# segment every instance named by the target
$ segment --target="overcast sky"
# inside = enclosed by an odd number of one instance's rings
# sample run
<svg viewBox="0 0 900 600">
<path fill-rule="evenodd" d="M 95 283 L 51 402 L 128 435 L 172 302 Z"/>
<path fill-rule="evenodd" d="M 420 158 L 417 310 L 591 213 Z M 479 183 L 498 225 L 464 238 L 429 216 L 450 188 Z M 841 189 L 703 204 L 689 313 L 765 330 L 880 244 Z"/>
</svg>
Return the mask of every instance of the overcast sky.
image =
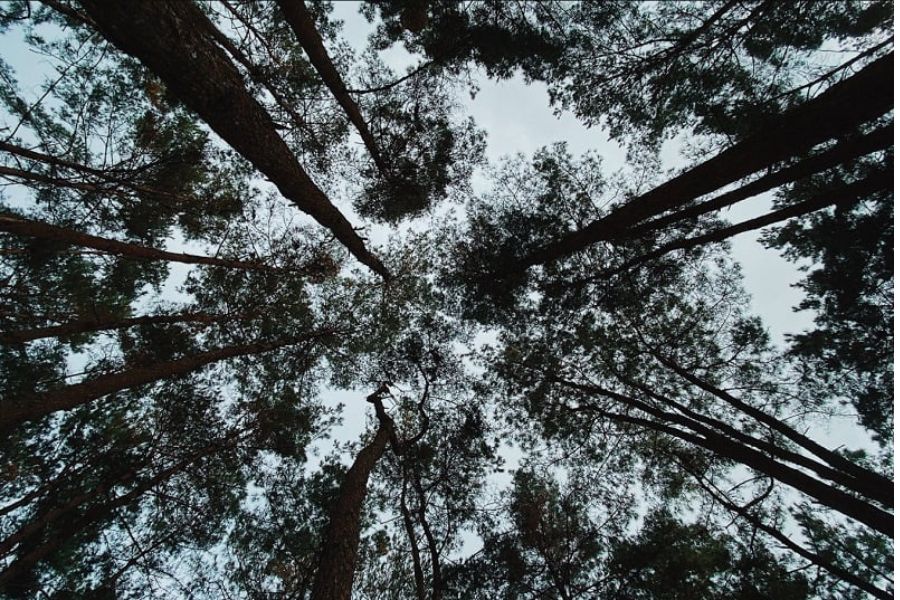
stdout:
<svg viewBox="0 0 900 600">
<path fill-rule="evenodd" d="M 480 91 L 473 100 L 466 94 L 461 94 L 463 109 L 487 134 L 487 158 L 494 163 L 502 157 L 522 153 L 530 155 L 540 148 L 563 140 L 576 157 L 590 149 L 604 157 L 604 168 L 608 174 L 625 165 L 625 150 L 609 140 L 606 130 L 599 128 L 586 128 L 569 112 L 557 117 L 550 107 L 545 86 L 541 84 L 526 85 L 521 77 L 497 83 L 480 76 L 477 80 Z M 803 276 L 793 264 L 786 261 L 775 251 L 764 248 L 757 240 L 760 232 L 754 231 L 732 238 L 734 256 L 742 265 L 753 311 L 762 317 L 775 343 L 782 343 L 785 332 L 800 332 L 811 325 L 811 312 L 797 313 L 791 309 L 802 300 L 802 293 L 791 285 Z M 45 59 L 28 51 L 20 39 L 6 34 L 0 40 L 3 58 L 14 66 L 28 98 L 40 96 L 39 86 L 50 66 Z M 344 21 L 343 38 L 358 50 L 365 47 L 366 39 L 372 28 L 358 12 L 356 2 L 335 2 L 334 16 Z M 340 391 L 325 394 L 327 402 L 342 401 L 347 407 L 345 424 L 336 434 L 337 439 L 348 439 L 357 436 L 364 426 L 364 411 L 357 410 L 362 399 L 356 392 Z M 809 433 L 832 444 L 847 443 L 856 446 L 868 438 L 848 422 L 831 432 L 819 431 Z M 738 222 L 766 211 L 769 206 L 768 196 L 744 202 L 722 215 Z M 417 60 L 400 48 L 393 48 L 381 54 L 400 76 Z M 680 168 L 688 164 L 682 159 L 678 141 L 664 146 L 663 168 Z M 177 264 L 166 293 L 174 300 L 176 285 L 187 269 Z M 350 207 L 342 203 L 342 208 L 350 213 Z M 170 246 L 180 246 L 176 239 Z"/>
</svg>

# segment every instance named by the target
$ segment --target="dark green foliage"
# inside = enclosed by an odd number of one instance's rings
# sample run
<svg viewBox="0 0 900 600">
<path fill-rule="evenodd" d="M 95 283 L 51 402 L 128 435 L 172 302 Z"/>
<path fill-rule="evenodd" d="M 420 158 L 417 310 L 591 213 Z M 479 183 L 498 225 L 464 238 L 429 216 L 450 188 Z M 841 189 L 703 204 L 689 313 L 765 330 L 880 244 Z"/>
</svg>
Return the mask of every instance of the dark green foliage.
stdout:
<svg viewBox="0 0 900 600">
<path fill-rule="evenodd" d="M 523 2 L 387 0 L 360 8 L 375 29 L 364 51 L 346 39 L 329 3 L 306 3 L 345 91 L 324 84 L 280 11 L 263 2 L 198 3 L 214 28 L 184 31 L 233 62 L 230 90 L 250 93 L 271 141 L 282 138 L 293 156 L 278 168 L 301 169 L 336 207 L 354 206 L 353 227 L 391 274 L 381 279 L 356 269 L 329 231 L 305 221 L 277 168 L 265 179 L 193 113 L 175 83 L 109 43 L 100 0 L 9 3 L 0 7 L 0 36 L 41 57 L 43 83 L 31 89 L 14 53 L 0 61 L 0 167 L 4 212 L 123 242 L 250 263 L 253 269 L 168 263 L 4 233 L 0 237 L 0 335 L 15 342 L 0 346 L 0 411 L 40 398 L 54 411 L 0 433 L 0 596 L 12 598 L 311 598 L 326 550 L 357 538 L 329 539 L 337 514 L 361 515 L 354 576 L 338 585 L 362 599 L 819 599 L 891 597 L 893 547 L 883 524 L 892 522 L 893 332 L 893 195 L 888 189 L 783 222 L 765 234 L 765 242 L 805 268 L 801 309 L 815 311 L 815 327 L 790 336 L 786 351 L 772 343 L 765 315 L 753 315 L 739 266 L 721 237 L 641 261 L 659 247 L 723 230 L 733 214 L 721 211 L 672 217 L 721 193 L 657 202 L 658 214 L 613 225 L 586 246 L 526 265 L 526 258 L 623 210 L 668 179 L 657 153 L 663 140 L 682 140 L 693 155 L 760 131 L 761 124 L 892 51 L 891 4 L 884 1 Z M 552 105 L 630 147 L 628 166 L 612 174 L 598 151 L 574 157 L 564 141 L 486 165 L 486 131 L 464 113 L 459 94 L 510 77 L 546 86 Z M 785 209 L 892 167 L 892 152 L 883 146 L 775 188 L 775 209 Z M 881 445 L 866 445 L 851 431 L 840 449 L 827 432 L 847 428 L 835 415 L 847 404 Z M 351 496 L 342 491 L 377 430 L 388 440 Z M 350 94 L 375 142 L 361 152 L 340 92 Z M 747 179 L 765 177 L 808 158 L 779 155 Z M 181 371 L 171 365 L 234 347 L 244 351 Z M 401 45 L 416 64 L 402 75 L 389 66 Z M 890 114 L 846 136 L 888 132 Z M 87 326 L 58 337 L 28 334 L 75 323 Z M 111 394 L 78 393 L 112 379 Z M 846 140 L 830 139 L 808 151 L 815 156 Z"/>
<path fill-rule="evenodd" d="M 790 337 L 791 352 L 803 366 L 809 385 L 820 387 L 824 393 L 846 398 L 857 410 L 861 423 L 883 443 L 891 443 L 893 425 L 893 195 L 890 191 L 869 197 L 859 202 L 792 221 L 766 237 L 766 244 L 782 249 L 785 256 L 802 264 L 808 275 L 797 285 L 807 294 L 797 309 L 814 311 L 816 328 Z M 892 165 L 890 156 L 861 164 L 851 172 L 838 171 L 794 186 L 779 199 L 780 205 L 800 201 L 822 189 L 881 166 L 883 160 Z"/>
</svg>

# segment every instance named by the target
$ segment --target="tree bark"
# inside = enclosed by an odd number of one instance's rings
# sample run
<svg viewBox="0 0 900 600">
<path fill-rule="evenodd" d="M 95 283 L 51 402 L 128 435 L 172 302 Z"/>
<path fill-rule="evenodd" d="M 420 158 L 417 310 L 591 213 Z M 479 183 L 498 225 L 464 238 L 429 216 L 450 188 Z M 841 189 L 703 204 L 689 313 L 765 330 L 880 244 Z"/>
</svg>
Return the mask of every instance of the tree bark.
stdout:
<svg viewBox="0 0 900 600">
<path fill-rule="evenodd" d="M 651 352 L 662 364 L 676 372 L 681 377 L 705 391 L 719 398 L 738 410 L 776 431 L 813 455 L 823 460 L 832 467 L 843 472 L 856 479 L 863 487 L 859 492 L 888 506 L 893 506 L 892 492 L 894 482 L 889 478 L 869 470 L 822 446 L 778 419 L 746 403 L 725 391 L 714 386 L 694 375 L 676 363 L 651 350 Z"/>
<path fill-rule="evenodd" d="M 535 265 L 548 263 L 581 250 L 599 241 L 615 237 L 645 219 L 659 215 L 776 163 L 791 158 L 820 143 L 850 132 L 861 124 L 884 115 L 893 108 L 893 52 L 874 61 L 856 74 L 826 90 L 823 94 L 774 118 L 756 134 L 748 137 L 710 159 L 629 202 L 583 228 L 572 232 L 518 260 L 512 269 L 518 271 Z"/>
<path fill-rule="evenodd" d="M 614 269 L 603 273 L 598 277 L 606 277 L 627 270 L 663 256 L 675 250 L 685 250 L 715 242 L 720 242 L 740 234 L 758 229 L 792 218 L 804 215 L 834 205 L 841 205 L 856 201 L 878 191 L 890 189 L 892 182 L 892 175 L 887 171 L 881 171 L 855 182 L 828 190 L 816 197 L 771 212 L 759 217 L 745 221 L 701 235 L 667 243 L 654 250 L 627 261 Z"/>
<path fill-rule="evenodd" d="M 219 315 L 200 312 L 181 312 L 183 313 L 150 315 L 126 318 L 110 317 L 93 317 L 78 319 L 57 325 L 4 332 L 0 332 L 0 344 L 19 344 L 34 340 L 55 337 L 61 337 L 84 333 L 127 328 L 140 325 L 156 325 L 193 322 L 197 323 L 210 324 L 238 318 L 234 315 Z"/>
<path fill-rule="evenodd" d="M 15 590 L 16 582 L 29 573 L 39 561 L 49 556 L 75 535 L 96 523 L 108 517 L 117 509 L 131 504 L 148 491 L 159 485 L 200 459 L 213 454 L 233 444 L 241 432 L 236 432 L 219 441 L 208 445 L 137 485 L 129 492 L 90 507 L 84 513 L 65 524 L 50 538 L 34 546 L 0 572 L 0 590 L 9 589 Z"/>
<path fill-rule="evenodd" d="M 266 352 L 293 343 L 289 341 L 261 342 L 225 347 L 175 359 L 131 368 L 53 390 L 29 395 L 23 398 L 4 400 L 0 418 L 0 432 L 8 431 L 24 422 L 36 420 L 58 411 L 71 409 L 87 403 L 106 395 L 164 379 L 180 376 L 199 369 L 209 364 L 230 358 Z"/>
<path fill-rule="evenodd" d="M 764 441 L 743 432 L 720 420 L 692 410 L 686 406 L 656 392 L 642 384 L 622 378 L 623 383 L 639 390 L 658 401 L 677 410 L 687 417 L 714 429 L 719 433 L 737 442 L 761 451 L 771 456 L 810 470 L 820 477 L 829 480 L 865 497 L 878 502 L 887 507 L 893 507 L 892 486 L 873 485 L 869 481 L 860 479 L 843 470 L 838 469 L 829 464 L 824 464 L 770 442 Z M 799 438 L 804 438 L 812 448 L 815 443 L 794 431 Z M 766 415 L 770 420 L 780 422 L 770 416 Z M 782 423 L 783 428 L 793 430 Z M 738 405 L 732 405 L 741 410 Z M 753 409 L 757 413 L 763 412 Z"/>
<path fill-rule="evenodd" d="M 634 424 L 667 434 L 708 450 L 721 457 L 733 460 L 780 481 L 809 496 L 818 502 L 835 510 L 887 536 L 891 536 L 893 531 L 893 515 L 773 459 L 758 451 L 729 439 L 691 419 L 663 411 L 631 397 L 596 386 L 580 384 L 551 376 L 549 380 L 586 393 L 600 395 L 615 400 L 655 418 L 660 421 L 613 413 L 588 405 L 585 409 L 610 418 Z M 698 436 L 665 424 L 667 422 L 687 427 Z"/>
<path fill-rule="evenodd" d="M 303 0 L 276 0 L 279 6 L 293 32 L 309 58 L 311 63 L 359 133 L 367 149 L 381 174 L 387 178 L 389 170 L 382 156 L 377 143 L 357 104 L 350 95 L 341 77 L 329 56 L 321 37 L 316 29 L 314 19 L 306 8 Z"/>
<path fill-rule="evenodd" d="M 358 260 L 383 277 L 389 278 L 389 273 L 379 259 L 371 254 L 350 223 L 306 173 L 278 133 L 269 115 L 246 89 L 241 76 L 224 51 L 208 33 L 213 25 L 193 2 L 178 0 L 156 0 L 152 2 L 124 3 L 114 0 L 82 0 L 83 8 L 96 23 L 99 31 L 118 48 L 136 57 L 153 72 L 189 107 L 193 110 L 223 139 L 272 181 L 286 198 L 332 232 Z"/>
<path fill-rule="evenodd" d="M 0 231 L 83 247 L 140 260 L 159 260 L 189 264 L 200 264 L 247 270 L 268 271 L 279 271 L 280 269 L 265 264 L 165 251 L 155 248 L 104 238 L 83 233 L 74 230 L 8 214 L 0 214 Z"/>
<path fill-rule="evenodd" d="M 700 486 L 718 503 L 733 513 L 743 518 L 755 528 L 764 532 L 798 555 L 808 560 L 813 564 L 827 571 L 835 577 L 882 600 L 891 600 L 894 596 L 841 567 L 832 563 L 817 553 L 811 551 L 794 541 L 777 528 L 765 523 L 746 508 L 738 505 L 731 501 L 726 497 L 710 483 L 705 482 L 703 476 L 697 473 L 675 452 L 676 458 L 685 470 L 693 476 Z"/>
<path fill-rule="evenodd" d="M 405 531 L 410 544 L 410 550 L 412 559 L 416 594 L 417 600 L 426 600 L 424 577 L 421 562 L 421 558 L 411 514 L 406 504 L 406 478 L 404 478 L 400 499 L 400 508 L 403 519 Z"/>
<path fill-rule="evenodd" d="M 367 485 L 370 473 L 382 455 L 390 439 L 389 426 L 381 420 L 375 438 L 362 449 L 347 472 L 339 489 L 337 497 L 330 513 L 329 523 L 325 532 L 318 566 L 311 592 L 310 600 L 350 600 L 359 541 L 361 512 L 367 493 Z"/>
<path fill-rule="evenodd" d="M 779 186 L 791 183 L 838 165 L 846 163 L 858 157 L 891 147 L 893 143 L 893 123 L 858 138 L 839 143 L 830 149 L 785 168 L 763 176 L 739 188 L 698 204 L 650 221 L 646 221 L 628 229 L 613 239 L 632 239 L 682 221 L 700 216 L 732 205 L 747 198 L 753 197 Z"/>
</svg>

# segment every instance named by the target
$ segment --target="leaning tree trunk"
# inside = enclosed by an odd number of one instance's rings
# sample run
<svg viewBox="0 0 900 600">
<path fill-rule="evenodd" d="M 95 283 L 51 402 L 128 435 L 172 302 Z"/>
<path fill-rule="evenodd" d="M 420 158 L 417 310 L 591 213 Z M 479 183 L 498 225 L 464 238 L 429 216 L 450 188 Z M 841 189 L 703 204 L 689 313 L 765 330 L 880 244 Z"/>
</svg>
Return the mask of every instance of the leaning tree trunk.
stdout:
<svg viewBox="0 0 900 600">
<path fill-rule="evenodd" d="M 234 444 L 243 431 L 239 431 L 230 434 L 224 438 L 211 443 L 138 484 L 129 491 L 113 498 L 104 500 L 88 508 L 81 514 L 73 517 L 49 538 L 34 544 L 30 544 L 13 562 L 0 572 L 0 590 L 16 592 L 17 582 L 26 579 L 38 562 L 49 557 L 80 532 L 111 516 L 117 509 L 131 505 L 138 500 L 147 492 L 160 485 L 202 458 L 212 455 Z"/>
<path fill-rule="evenodd" d="M 845 205 L 859 200 L 877 192 L 890 189 L 892 184 L 892 174 L 886 171 L 879 171 L 863 179 L 825 191 L 821 194 L 808 200 L 796 203 L 755 218 L 694 237 L 677 240 L 664 244 L 656 249 L 627 261 L 615 268 L 592 277 L 592 279 L 602 279 L 649 262 L 677 250 L 686 250 L 712 243 L 720 242 L 745 232 L 752 231 L 829 207 Z"/>
<path fill-rule="evenodd" d="M 305 6 L 303 0 L 276 0 L 293 32 L 309 58 L 311 63 L 359 133 L 376 166 L 383 176 L 387 177 L 389 171 L 373 135 L 362 115 L 357 104 L 350 95 L 340 75 L 328 54 L 321 37 L 316 29 L 314 19 Z"/>
<path fill-rule="evenodd" d="M 573 231 L 519 259 L 510 269 L 516 272 L 535 265 L 548 263 L 579 251 L 599 241 L 615 238 L 631 227 L 648 218 L 660 215 L 769 166 L 798 155 L 815 145 L 851 132 L 861 124 L 880 117 L 893 109 L 893 53 L 877 60 L 846 80 L 835 85 L 819 96 L 772 119 L 756 134 L 741 141 L 712 158 L 638 197 L 581 229 Z"/>
<path fill-rule="evenodd" d="M 183 312 L 179 313 L 150 315 L 123 318 L 119 317 L 100 316 L 77 319 L 56 325 L 0 332 L 0 344 L 19 344 L 39 339 L 54 338 L 94 332 L 121 329 L 142 325 L 160 325 L 180 323 L 196 323 L 211 324 L 240 318 L 240 316 L 228 314 L 211 314 L 203 312 Z"/>
<path fill-rule="evenodd" d="M 194 3 L 181 0 L 155 0 L 151 2 L 124 3 L 117 0 L 81 0 L 82 5 L 101 33 L 115 45 L 137 58 L 163 81 L 174 94 L 201 117 L 217 134 L 272 181 L 285 197 L 332 232 L 358 260 L 383 277 L 390 277 L 386 267 L 370 252 L 351 224 L 306 173 L 277 131 L 270 116 L 245 87 L 241 75 L 224 51 L 208 33 L 214 26 Z"/>
<path fill-rule="evenodd" d="M 324 536 L 319 563 L 312 589 L 311 600 L 346 600 L 350 599 L 359 541 L 361 512 L 367 493 L 367 485 L 370 473 L 382 455 L 391 436 L 391 428 L 387 421 L 381 421 L 374 439 L 360 451 L 344 478 L 331 511 L 329 522 Z"/>
<path fill-rule="evenodd" d="M 0 230 L 22 236 L 33 237 L 54 242 L 83 247 L 140 260 L 158 260 L 191 264 L 199 264 L 249 270 L 278 271 L 279 269 L 265 264 L 182 253 L 171 252 L 149 247 L 86 234 L 75 230 L 28 219 L 6 213 L 0 215 Z"/>
<path fill-rule="evenodd" d="M 36 420 L 58 411 L 72 409 L 109 394 L 192 372 L 212 363 L 235 357 L 266 352 L 293 343 L 290 341 L 260 342 L 225 347 L 172 360 L 134 367 L 123 371 L 112 373 L 60 388 L 15 399 L 4 399 L 0 417 L 0 432 L 8 431 L 24 422 Z"/>
</svg>

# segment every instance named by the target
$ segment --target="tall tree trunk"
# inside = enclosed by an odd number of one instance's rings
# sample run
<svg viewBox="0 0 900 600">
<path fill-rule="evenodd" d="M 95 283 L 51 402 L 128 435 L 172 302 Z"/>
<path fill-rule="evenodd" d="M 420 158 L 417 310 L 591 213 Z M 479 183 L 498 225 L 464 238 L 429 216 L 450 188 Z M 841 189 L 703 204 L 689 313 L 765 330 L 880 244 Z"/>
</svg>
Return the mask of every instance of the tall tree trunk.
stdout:
<svg viewBox="0 0 900 600">
<path fill-rule="evenodd" d="M 549 380 L 579 391 L 602 396 L 615 400 L 655 418 L 656 420 L 609 412 L 589 404 L 582 409 L 619 421 L 630 423 L 669 435 L 708 450 L 721 457 L 735 461 L 780 481 L 809 496 L 818 502 L 835 510 L 887 536 L 891 536 L 893 531 L 893 515 L 793 468 L 779 462 L 752 448 L 728 438 L 691 419 L 663 411 L 634 398 L 596 386 L 581 384 L 550 376 Z M 665 423 L 677 424 L 689 428 L 693 434 Z"/>
<path fill-rule="evenodd" d="M 645 221 L 624 231 L 618 237 L 610 239 L 632 239 L 682 221 L 724 208 L 782 185 L 788 184 L 835 166 L 849 162 L 861 156 L 891 147 L 893 143 L 894 128 L 892 123 L 857 138 L 840 142 L 830 149 L 775 172 L 770 173 L 736 189 L 695 205 L 650 221 Z"/>
<path fill-rule="evenodd" d="M 312 588 L 310 600 L 348 600 L 351 596 L 353 578 L 358 550 L 361 512 L 367 493 L 367 485 L 370 473 L 384 452 L 390 437 L 390 426 L 381 420 L 375 438 L 360 451 L 344 478 L 330 513 L 329 523 L 325 531 L 319 563 Z"/>
<path fill-rule="evenodd" d="M 73 320 L 57 325 L 16 330 L 5 332 L 0 332 L 0 344 L 13 344 L 54 337 L 61 337 L 84 333 L 120 329 L 141 325 L 156 325 L 180 323 L 197 323 L 210 324 L 240 318 L 236 315 L 224 314 L 212 314 L 201 312 L 181 312 L 183 313 L 150 315 L 126 318 L 97 316 Z"/>
<path fill-rule="evenodd" d="M 375 139 L 361 113 L 357 104 L 350 95 L 339 73 L 329 56 L 321 37 L 316 29 L 314 19 L 306 8 L 303 0 L 276 0 L 293 32 L 309 58 L 313 66 L 357 130 L 377 167 L 383 176 L 387 177 L 389 172 Z"/>
<path fill-rule="evenodd" d="M 103 35 L 119 48 L 137 58 L 165 82 L 170 89 L 220 136 L 273 182 L 285 197 L 332 232 L 358 260 L 385 278 L 390 277 L 387 269 L 367 248 L 352 226 L 302 168 L 278 133 L 269 115 L 245 88 L 241 75 L 208 32 L 213 25 L 194 3 L 181 0 L 155 0 L 151 2 L 123 3 L 117 0 L 82 0 L 81 4 Z"/>
<path fill-rule="evenodd" d="M 877 485 L 870 481 L 861 479 L 847 472 L 784 448 L 774 443 L 762 440 L 745 433 L 718 419 L 709 417 L 654 391 L 645 385 L 617 375 L 623 383 L 638 390 L 660 402 L 679 411 L 687 417 L 712 428 L 737 442 L 759 450 L 771 456 L 810 470 L 818 476 L 832 481 L 869 499 L 877 501 L 887 507 L 893 507 L 893 485 Z M 804 438 L 810 447 L 816 447 L 815 443 L 794 431 L 798 438 Z M 794 430 L 782 424 L 782 429 Z M 770 421 L 781 422 L 769 416 Z"/>
<path fill-rule="evenodd" d="M 592 277 L 591 279 L 605 278 L 656 259 L 676 250 L 685 250 L 715 242 L 720 242 L 745 232 L 751 231 L 826 208 L 833 205 L 843 205 L 851 203 L 877 192 L 891 188 L 893 179 L 892 174 L 887 171 L 880 171 L 858 181 L 828 190 L 815 197 L 771 212 L 764 215 L 704 234 L 667 243 L 652 251 L 634 258 L 613 269 Z"/>
<path fill-rule="evenodd" d="M 792 428 L 782 421 L 701 379 L 671 360 L 651 348 L 651 353 L 664 365 L 692 384 L 724 401 L 731 406 L 776 431 L 813 455 L 823 460 L 832 467 L 857 479 L 870 493 L 859 491 L 863 494 L 893 507 L 893 502 L 891 497 L 894 483 L 891 479 L 860 466 L 837 453 L 824 447 Z M 879 495 L 871 495 L 872 490 L 879 490 Z"/>
<path fill-rule="evenodd" d="M 518 260 L 513 269 L 520 270 L 533 265 L 548 263 L 581 250 L 601 240 L 613 238 L 645 219 L 659 215 L 767 167 L 797 155 L 818 144 L 852 131 L 861 124 L 884 115 L 893 108 L 893 52 L 866 66 L 858 73 L 835 85 L 819 96 L 772 119 L 756 134 L 748 137 L 712 158 L 631 201 L 583 228 L 572 232 Z"/>
<path fill-rule="evenodd" d="M 443 586 L 440 561 L 440 555 L 437 547 L 437 543 L 427 519 L 427 499 L 418 472 L 413 471 L 412 482 L 417 495 L 418 505 L 418 513 L 419 521 L 426 539 L 428 547 L 432 569 L 432 600 L 441 600 L 443 591 Z"/>
<path fill-rule="evenodd" d="M 83 233 L 74 230 L 20 217 L 6 213 L 0 215 L 0 231 L 88 248 L 141 260 L 159 260 L 189 264 L 199 264 L 247 270 L 270 271 L 279 271 L 279 269 L 265 264 L 165 251 L 155 248 L 104 238 Z"/>
<path fill-rule="evenodd" d="M 403 519 L 404 526 L 410 546 L 410 550 L 413 566 L 414 578 L 417 600 L 426 600 L 424 577 L 421 562 L 421 558 L 411 514 L 406 504 L 406 498 L 407 480 L 404 476 L 400 499 L 400 508 Z"/>
<path fill-rule="evenodd" d="M 137 485 L 127 493 L 91 506 L 80 515 L 71 519 L 50 537 L 41 543 L 30 546 L 26 552 L 18 557 L 0 573 L 0 590 L 16 591 L 17 581 L 28 575 L 37 563 L 49 556 L 74 536 L 102 520 L 108 518 L 117 509 L 131 504 L 137 500 L 145 493 L 163 483 L 195 462 L 234 444 L 242 431 L 231 434 L 222 440 L 218 440 L 195 452 Z"/>
<path fill-rule="evenodd" d="M 720 491 L 692 468 L 689 461 L 685 460 L 678 453 L 674 453 L 675 457 L 682 466 L 713 499 L 728 510 L 744 519 L 754 528 L 766 533 L 794 553 L 808 560 L 813 564 L 825 570 L 835 577 L 882 600 L 892 600 L 892 595 L 853 573 L 835 564 L 818 553 L 811 551 L 794 541 L 777 528 L 765 523 L 747 508 L 738 505 L 731 501 Z"/>
<path fill-rule="evenodd" d="M 127 188 L 131 190 L 159 198 L 177 201 L 184 204 L 200 202 L 199 200 L 166 190 L 148 187 L 131 180 L 129 176 L 136 176 L 136 171 L 118 170 L 114 168 L 104 169 L 95 168 L 59 157 L 43 153 L 6 142 L 0 140 L 0 149 L 14 155 L 38 162 L 98 178 L 108 183 Z M 47 175 L 7 167 L 3 167 L 0 173 L 7 176 L 89 191 L 117 193 L 114 189 L 86 182 L 71 181 Z"/>
<path fill-rule="evenodd" d="M 15 399 L 5 399 L 0 414 L 0 432 L 8 431 L 22 423 L 38 419 L 58 411 L 71 409 L 112 393 L 192 372 L 212 363 L 239 356 L 263 353 L 293 343 L 292 341 L 260 342 L 225 347 L 180 358 L 137 367 L 109 374 L 68 386 Z"/>
</svg>

